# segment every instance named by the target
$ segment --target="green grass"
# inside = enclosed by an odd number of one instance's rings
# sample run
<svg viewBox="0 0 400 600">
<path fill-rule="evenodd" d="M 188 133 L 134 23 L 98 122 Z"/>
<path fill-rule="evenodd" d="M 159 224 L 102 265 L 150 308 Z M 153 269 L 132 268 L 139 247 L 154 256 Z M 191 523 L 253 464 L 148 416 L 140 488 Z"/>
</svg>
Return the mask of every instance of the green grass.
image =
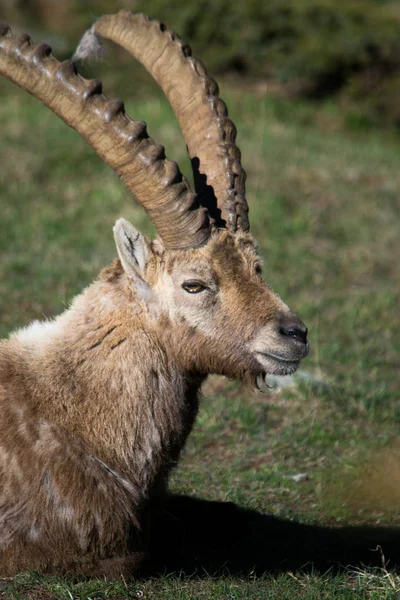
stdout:
<svg viewBox="0 0 400 600">
<path fill-rule="evenodd" d="M 308 324 L 312 352 L 301 368 L 307 375 L 290 387 L 263 395 L 216 376 L 208 382 L 198 421 L 171 484 L 173 491 L 215 501 L 229 501 L 258 512 L 313 525 L 399 525 L 400 481 L 400 455 L 396 437 L 400 421 L 398 368 L 400 319 L 399 312 L 399 239 L 400 141 L 386 132 L 346 132 L 338 125 L 334 107 L 327 105 L 315 113 L 309 106 L 268 98 L 262 93 L 229 87 L 225 96 L 239 131 L 239 141 L 247 174 L 252 227 L 265 261 L 265 279 Z M 114 175 L 77 136 L 34 100 L 1 81 L 0 131 L 3 150 L 0 173 L 0 334 L 5 337 L 12 329 L 60 312 L 115 254 L 111 229 L 115 220 L 122 215 L 148 234 L 154 231 L 143 211 L 136 205 Z M 244 577 L 224 575 L 198 578 L 157 577 L 126 585 L 95 581 L 84 584 L 26 574 L 0 583 L 0 597 L 9 598 L 243 598 L 399 598 L 400 581 L 385 570 L 340 573 L 286 573 Z M 181 136 L 165 102 L 157 93 L 144 100 L 144 92 L 128 86 L 127 111 L 134 117 L 148 121 L 150 134 L 166 145 L 168 156 L 177 159 L 188 176 L 190 170 Z M 123 84 L 115 77 L 109 86 L 122 95 Z M 308 476 L 297 483 L 291 476 L 304 472 Z"/>
<path fill-rule="evenodd" d="M 75 584 L 69 581 L 43 577 L 36 575 L 19 575 L 10 585 L 11 599 L 20 600 L 30 598 L 70 600 L 99 600 L 107 598 L 122 600 L 141 598 L 159 600 L 207 600 L 211 599 L 226 600 L 246 599 L 251 600 L 318 600 L 322 599 L 337 600 L 397 600 L 398 594 L 392 587 L 400 582 L 395 576 L 389 581 L 379 573 L 354 573 L 338 576 L 334 580 L 328 575 L 316 575 L 309 576 L 293 574 L 275 577 L 266 577 L 238 580 L 229 577 L 205 581 L 196 577 L 183 580 L 173 577 L 152 579 L 129 586 L 123 583 L 102 583 L 94 581 Z"/>
</svg>

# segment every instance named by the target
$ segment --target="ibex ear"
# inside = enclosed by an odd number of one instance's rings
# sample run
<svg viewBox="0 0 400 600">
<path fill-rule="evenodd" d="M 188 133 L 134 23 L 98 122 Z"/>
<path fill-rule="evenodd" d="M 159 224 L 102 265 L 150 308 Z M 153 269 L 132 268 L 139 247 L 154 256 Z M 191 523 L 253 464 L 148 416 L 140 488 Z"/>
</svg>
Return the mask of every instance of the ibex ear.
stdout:
<svg viewBox="0 0 400 600">
<path fill-rule="evenodd" d="M 149 245 L 144 236 L 133 227 L 131 223 L 121 217 L 116 223 L 113 230 L 118 254 L 124 269 L 128 276 L 134 279 L 140 278 L 142 281 L 145 277 L 146 266 L 148 262 L 150 254 L 150 250 Z"/>
</svg>

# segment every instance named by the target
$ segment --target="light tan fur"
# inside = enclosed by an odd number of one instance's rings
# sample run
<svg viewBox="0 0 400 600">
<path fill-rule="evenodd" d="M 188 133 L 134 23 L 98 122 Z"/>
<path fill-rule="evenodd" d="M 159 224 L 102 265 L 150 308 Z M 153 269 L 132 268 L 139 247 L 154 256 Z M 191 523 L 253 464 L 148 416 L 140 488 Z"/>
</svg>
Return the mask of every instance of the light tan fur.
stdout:
<svg viewBox="0 0 400 600">
<path fill-rule="evenodd" d="M 294 318 L 287 307 L 263 282 L 260 272 L 260 261 L 254 241 L 249 235 L 234 235 L 225 231 L 215 233 L 204 248 L 185 251 L 165 251 L 161 243 L 147 241 L 122 219 L 116 226 L 116 239 L 121 260 L 103 270 L 98 279 L 74 300 L 70 308 L 57 318 L 16 332 L 0 344 L 0 575 L 11 575 L 23 569 L 111 577 L 132 576 L 146 554 L 148 520 L 166 492 L 169 472 L 176 464 L 197 412 L 199 387 L 210 372 L 253 382 L 261 372 L 293 372 L 307 347 L 278 333 L 283 318 Z M 182 282 L 200 279 L 208 288 L 194 295 L 182 289 Z M 282 356 L 282 362 L 257 352 L 261 350 Z M 124 243 L 129 237 L 132 243 L 128 251 Z"/>
</svg>

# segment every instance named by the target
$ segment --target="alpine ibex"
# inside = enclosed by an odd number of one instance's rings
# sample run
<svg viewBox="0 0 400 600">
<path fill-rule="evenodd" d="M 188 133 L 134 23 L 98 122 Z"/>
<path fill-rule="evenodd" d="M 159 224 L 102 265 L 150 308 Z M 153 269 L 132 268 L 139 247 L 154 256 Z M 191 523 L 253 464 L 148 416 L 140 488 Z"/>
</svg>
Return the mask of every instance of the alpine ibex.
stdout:
<svg viewBox="0 0 400 600">
<path fill-rule="evenodd" d="M 100 18 L 81 43 L 77 57 L 87 54 L 101 35 L 114 41 L 140 60 L 164 89 L 181 125 L 194 170 L 196 196 L 177 167 L 148 136 L 145 124 L 128 118 L 122 102 L 105 98 L 100 81 L 87 81 L 78 74 L 74 61 L 58 62 L 46 44 L 34 46 L 29 36 L 15 37 L 7 25 L 0 28 L 0 73 L 36 97 L 78 132 L 117 173 L 147 211 L 160 237 L 152 242 L 144 237 L 126 220 L 117 221 L 114 232 L 119 259 L 102 271 L 98 279 L 73 301 L 71 307 L 53 321 L 35 322 L 0 343 L 0 575 L 11 575 L 23 569 L 110 577 L 131 576 L 146 554 L 146 534 L 149 517 L 166 492 L 169 473 L 176 464 L 197 413 L 199 389 L 209 373 L 218 373 L 262 387 L 266 374 L 292 374 L 308 351 L 307 328 L 264 282 L 257 247 L 250 234 L 245 189 L 245 176 L 235 142 L 236 132 L 215 84 L 199 61 L 193 58 L 189 47 L 163 25 L 144 16 L 125 12 Z"/>
</svg>

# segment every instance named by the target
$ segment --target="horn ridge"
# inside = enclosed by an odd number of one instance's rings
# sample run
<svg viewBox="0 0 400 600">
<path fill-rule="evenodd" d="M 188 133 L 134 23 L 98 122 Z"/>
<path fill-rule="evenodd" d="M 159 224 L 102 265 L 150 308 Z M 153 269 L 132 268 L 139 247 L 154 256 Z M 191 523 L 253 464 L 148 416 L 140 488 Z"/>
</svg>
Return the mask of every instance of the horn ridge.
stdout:
<svg viewBox="0 0 400 600">
<path fill-rule="evenodd" d="M 109 39 L 121 46 L 141 62 L 159 84 L 167 96 L 180 123 L 192 163 L 194 173 L 195 187 L 201 203 L 209 208 L 210 216 L 217 226 L 222 226 L 226 223 L 231 230 L 249 230 L 248 209 L 245 193 L 245 172 L 240 162 L 240 152 L 236 145 L 236 128 L 228 116 L 227 107 L 220 97 L 217 83 L 209 76 L 203 63 L 192 56 L 191 48 L 174 32 L 166 28 L 164 24 L 143 14 L 134 14 L 129 11 L 122 11 L 114 15 L 104 15 L 92 27 L 93 35 Z M 235 155 L 235 162 L 230 158 Z"/>
<path fill-rule="evenodd" d="M 78 72 L 72 61 L 59 62 L 51 53 L 51 48 L 46 44 L 33 45 L 26 37 L 16 38 L 8 27 L 1 27 L 0 32 L 0 73 L 36 97 L 82 136 L 107 164 L 114 169 L 150 216 L 166 247 L 178 250 L 205 244 L 211 233 L 207 214 L 198 208 L 198 203 L 186 180 L 181 176 L 177 165 L 166 159 L 163 147 L 157 146 L 148 134 L 144 122 L 134 122 L 125 112 L 123 103 L 118 100 L 110 100 L 103 94 L 101 82 L 85 80 Z M 165 205 L 173 206 L 179 201 L 184 202 L 187 209 L 177 224 L 173 217 L 173 212 L 164 213 L 160 208 Z"/>
</svg>

